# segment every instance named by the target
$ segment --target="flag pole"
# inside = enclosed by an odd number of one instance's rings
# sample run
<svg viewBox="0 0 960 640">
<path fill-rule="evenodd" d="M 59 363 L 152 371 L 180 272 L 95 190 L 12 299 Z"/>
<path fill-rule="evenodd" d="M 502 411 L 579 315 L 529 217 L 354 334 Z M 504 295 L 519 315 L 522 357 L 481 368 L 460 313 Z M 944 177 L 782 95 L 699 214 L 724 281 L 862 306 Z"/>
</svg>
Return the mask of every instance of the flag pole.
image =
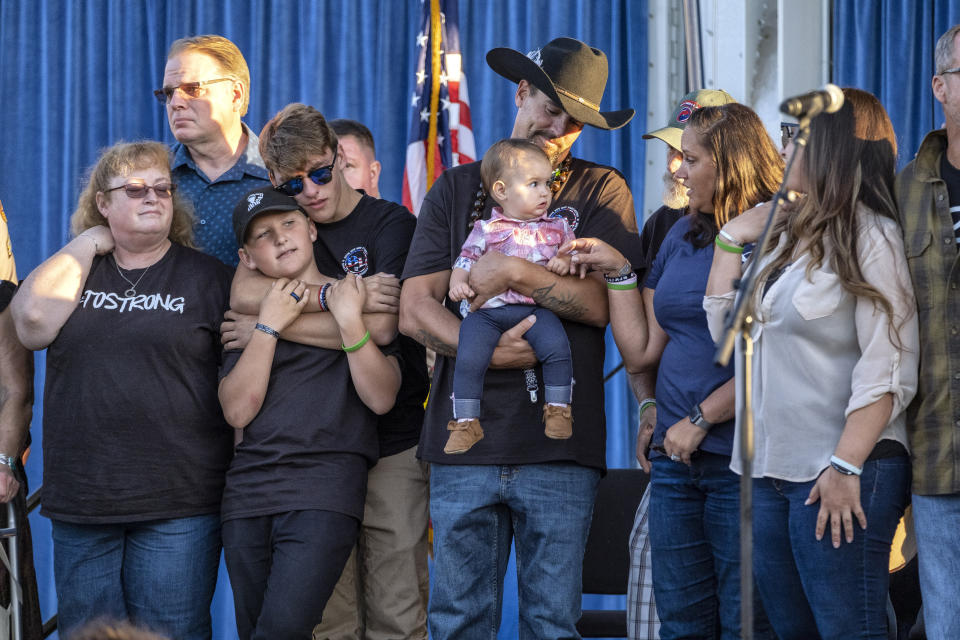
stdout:
<svg viewBox="0 0 960 640">
<path fill-rule="evenodd" d="M 430 0 L 430 11 L 431 75 L 431 87 L 429 111 L 429 121 L 426 156 L 426 166 L 427 178 L 426 187 L 428 191 L 435 180 L 435 165 L 437 142 L 437 126 L 440 86 L 442 48 L 441 43 L 441 20 L 439 0 Z"/>
</svg>

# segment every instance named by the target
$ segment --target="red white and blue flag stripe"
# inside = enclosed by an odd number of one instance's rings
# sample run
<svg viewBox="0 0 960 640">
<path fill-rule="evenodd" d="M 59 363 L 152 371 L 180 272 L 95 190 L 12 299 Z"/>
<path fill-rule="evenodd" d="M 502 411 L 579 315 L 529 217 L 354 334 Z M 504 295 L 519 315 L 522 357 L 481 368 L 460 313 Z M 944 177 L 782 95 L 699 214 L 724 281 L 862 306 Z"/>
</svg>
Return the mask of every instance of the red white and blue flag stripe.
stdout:
<svg viewBox="0 0 960 640">
<path fill-rule="evenodd" d="M 417 66 L 415 88 L 410 101 L 412 111 L 403 184 L 403 204 L 418 215 L 423 198 L 435 179 L 446 169 L 476 160 L 475 142 L 472 129 L 466 79 L 463 72 L 458 29 L 458 0 L 423 0 L 423 17 L 417 39 Z"/>
</svg>

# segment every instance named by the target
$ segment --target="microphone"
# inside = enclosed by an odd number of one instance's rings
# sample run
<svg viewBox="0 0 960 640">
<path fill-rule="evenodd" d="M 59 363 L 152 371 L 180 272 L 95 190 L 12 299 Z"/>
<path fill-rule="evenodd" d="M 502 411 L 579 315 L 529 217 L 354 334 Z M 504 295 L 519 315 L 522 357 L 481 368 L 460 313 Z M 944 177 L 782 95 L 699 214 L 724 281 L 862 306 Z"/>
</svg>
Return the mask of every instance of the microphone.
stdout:
<svg viewBox="0 0 960 640">
<path fill-rule="evenodd" d="M 813 91 L 788 98 L 781 103 L 780 112 L 798 118 L 811 118 L 822 112 L 834 113 L 840 109 L 844 102 L 844 96 L 842 91 L 837 85 L 827 83 L 822 89 Z"/>
</svg>

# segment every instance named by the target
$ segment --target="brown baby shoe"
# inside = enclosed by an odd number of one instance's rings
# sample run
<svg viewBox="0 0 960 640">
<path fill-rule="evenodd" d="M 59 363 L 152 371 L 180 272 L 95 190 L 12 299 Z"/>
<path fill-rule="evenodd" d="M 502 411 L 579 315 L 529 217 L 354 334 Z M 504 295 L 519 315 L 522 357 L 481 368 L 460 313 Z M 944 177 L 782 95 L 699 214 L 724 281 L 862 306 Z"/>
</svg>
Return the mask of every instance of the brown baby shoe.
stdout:
<svg viewBox="0 0 960 640">
<path fill-rule="evenodd" d="M 550 438 L 555 439 L 569 439 L 572 435 L 572 414 L 570 405 L 558 406 L 545 403 L 543 411 L 543 418 L 545 425 L 545 435 Z"/>
<path fill-rule="evenodd" d="M 484 437 L 483 430 L 478 419 L 474 418 L 467 421 L 450 420 L 448 423 L 447 429 L 451 432 L 444 448 L 445 454 L 461 454 L 467 451 Z"/>
</svg>

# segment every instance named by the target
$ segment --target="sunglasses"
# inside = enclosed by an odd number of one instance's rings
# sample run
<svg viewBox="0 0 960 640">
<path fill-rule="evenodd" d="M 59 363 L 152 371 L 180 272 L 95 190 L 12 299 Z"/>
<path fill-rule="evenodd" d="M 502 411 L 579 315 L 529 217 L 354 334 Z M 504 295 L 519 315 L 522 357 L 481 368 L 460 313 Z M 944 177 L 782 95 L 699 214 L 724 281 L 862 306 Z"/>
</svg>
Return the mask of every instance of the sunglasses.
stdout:
<svg viewBox="0 0 960 640">
<path fill-rule="evenodd" d="M 781 122 L 780 126 L 781 132 L 781 139 L 782 147 L 786 147 L 790 141 L 794 138 L 797 132 L 799 125 L 798 123 Z"/>
<path fill-rule="evenodd" d="M 227 77 L 223 77 L 210 80 L 184 83 L 176 86 L 163 87 L 153 92 L 158 101 L 162 104 L 166 104 L 170 102 L 175 92 L 179 90 L 182 95 L 190 99 L 194 99 L 204 95 L 204 87 L 208 85 L 226 81 L 233 81 L 235 78 Z"/>
<path fill-rule="evenodd" d="M 329 165 L 317 167 L 308 172 L 306 175 L 315 185 L 323 185 L 327 184 L 332 180 L 333 174 L 333 170 L 337 157 L 337 150 L 335 147 L 332 161 Z M 304 183 L 304 177 L 295 177 L 275 187 L 275 190 L 292 197 L 298 195 L 303 191 Z"/>
<path fill-rule="evenodd" d="M 105 190 L 104 193 L 108 193 L 116 190 L 123 189 L 126 195 L 132 199 L 141 199 L 145 197 L 152 188 L 158 198 L 165 199 L 171 198 L 177 186 L 170 183 L 160 183 L 152 186 L 139 183 L 128 183 L 120 186 Z"/>
</svg>

